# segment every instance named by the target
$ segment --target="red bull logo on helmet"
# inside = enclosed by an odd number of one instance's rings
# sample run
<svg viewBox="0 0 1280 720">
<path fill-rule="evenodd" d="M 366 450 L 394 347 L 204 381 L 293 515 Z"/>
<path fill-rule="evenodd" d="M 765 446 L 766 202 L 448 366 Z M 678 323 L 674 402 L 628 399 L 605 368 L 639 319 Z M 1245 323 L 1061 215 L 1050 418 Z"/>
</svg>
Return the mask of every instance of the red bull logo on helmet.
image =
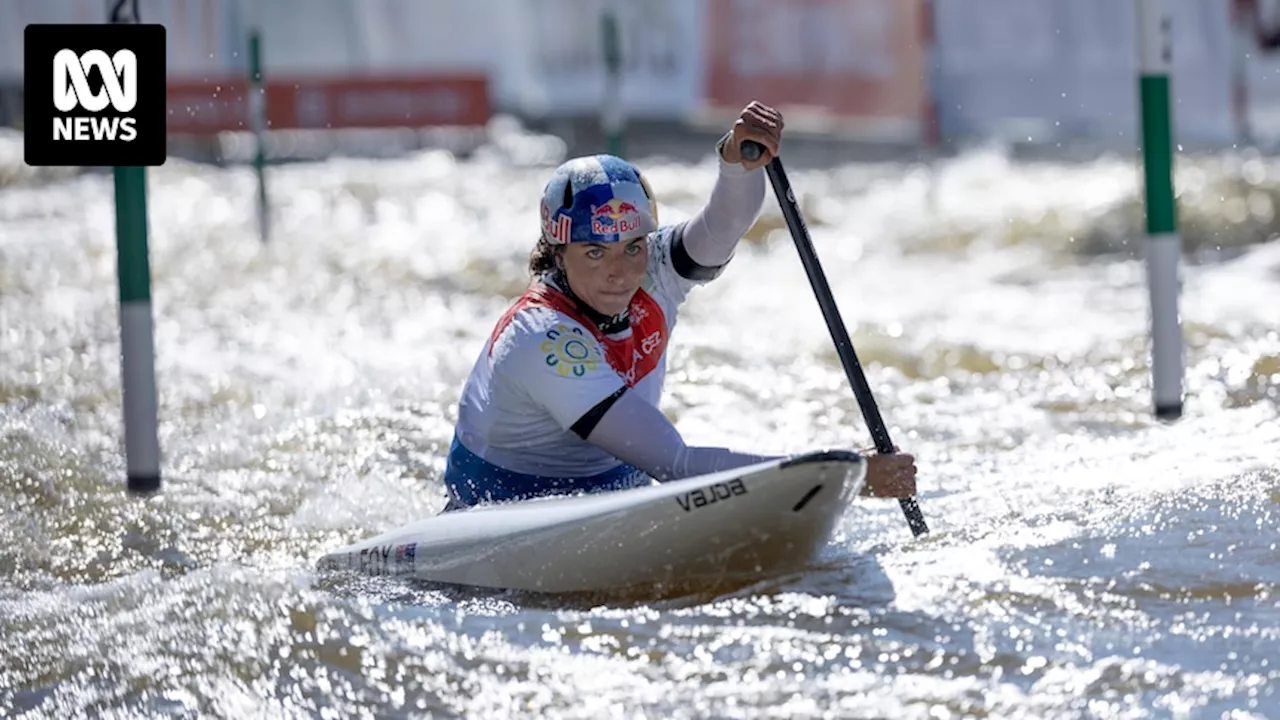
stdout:
<svg viewBox="0 0 1280 720">
<path fill-rule="evenodd" d="M 639 209 L 633 203 L 623 200 L 615 199 L 598 206 L 592 206 L 592 233 L 596 235 L 609 235 L 633 232 L 641 227 L 642 219 Z"/>
<path fill-rule="evenodd" d="M 570 241 L 571 221 L 567 215 L 561 215 L 553 222 L 545 203 L 541 209 L 542 228 L 549 242 L 553 244 L 566 244 Z"/>
</svg>

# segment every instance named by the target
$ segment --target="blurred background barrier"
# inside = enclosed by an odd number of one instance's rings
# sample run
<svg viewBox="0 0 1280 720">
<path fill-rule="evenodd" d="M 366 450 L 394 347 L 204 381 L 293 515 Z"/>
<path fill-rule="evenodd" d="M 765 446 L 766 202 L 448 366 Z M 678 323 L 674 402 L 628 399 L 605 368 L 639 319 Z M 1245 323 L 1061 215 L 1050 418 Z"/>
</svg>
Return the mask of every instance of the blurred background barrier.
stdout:
<svg viewBox="0 0 1280 720">
<path fill-rule="evenodd" d="M 1134 146 L 1138 131 L 1137 95 L 1136 2 L 1112 0 L 1074 0 L 1065 4 L 1051 0 L 946 0 L 936 3 L 938 64 L 936 90 L 943 137 L 1001 137 L 1025 141 L 1029 135 L 1045 140 L 1086 138 L 1112 146 Z M 1172 14 L 1173 49 L 1172 108 L 1179 140 L 1193 145 L 1220 145 L 1235 142 L 1231 100 L 1229 3 L 1212 0 L 1167 0 Z"/>
<path fill-rule="evenodd" d="M 577 150 L 603 144 L 598 127 L 605 103 L 618 104 L 632 135 L 660 137 L 716 131 L 746 102 L 756 96 L 786 110 L 792 133 L 910 149 L 993 141 L 1052 147 L 1068 145 L 1131 149 L 1137 146 L 1135 5 L 1113 0 L 601 0 L 139 0 L 142 19 L 168 27 L 171 129 L 175 135 L 207 136 L 250 127 L 244 102 L 250 29 L 261 28 L 269 127 L 273 130 L 302 129 L 483 127 L 498 113 L 564 137 Z M 1275 51 L 1280 35 L 1280 0 L 1170 0 L 1173 16 L 1173 109 L 1175 136 L 1184 149 L 1253 144 L 1272 147 L 1280 137 L 1280 68 Z M 11 0 L 0 4 L 0 123 L 21 127 L 22 29 L 29 23 L 102 22 L 105 0 Z M 612 80 L 605 61 L 602 20 L 607 9 L 616 13 L 621 57 L 620 80 Z"/>
<path fill-rule="evenodd" d="M 267 126 L 272 129 L 378 128 L 483 125 L 491 116 L 486 78 L 482 75 L 455 74 L 426 76 L 298 77 L 271 77 L 265 84 Z M 227 77 L 218 79 L 170 81 L 168 89 L 169 132 L 200 134 L 248 129 L 248 105 L 245 98 L 247 80 Z"/>
<path fill-rule="evenodd" d="M 923 34 L 924 0 L 792 0 L 784 3 L 767 0 L 708 0 L 709 21 L 705 45 L 707 68 L 703 101 L 707 106 L 724 110 L 726 120 L 756 96 L 787 110 L 789 121 L 800 120 L 805 127 L 843 129 L 871 138 L 917 141 L 921 136 L 922 111 L 926 89 Z"/>
</svg>

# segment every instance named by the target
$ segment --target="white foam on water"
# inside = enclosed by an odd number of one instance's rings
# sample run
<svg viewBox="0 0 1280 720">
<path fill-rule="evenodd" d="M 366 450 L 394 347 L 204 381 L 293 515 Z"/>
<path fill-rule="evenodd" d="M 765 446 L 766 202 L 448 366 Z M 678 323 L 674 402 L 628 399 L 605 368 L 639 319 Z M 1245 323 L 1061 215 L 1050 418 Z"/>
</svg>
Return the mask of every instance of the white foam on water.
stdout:
<svg viewBox="0 0 1280 720">
<path fill-rule="evenodd" d="M 1136 167 L 1126 159 L 1028 164 L 980 151 L 928 168 L 898 164 L 790 171 L 833 291 L 895 442 L 919 458 L 921 505 L 934 533 L 912 541 L 896 502 L 862 500 L 846 516 L 819 568 L 731 595 L 634 606 L 566 607 L 389 585 L 345 585 L 313 575 L 310 562 L 323 550 L 417 519 L 444 504 L 439 478 L 462 383 L 495 319 L 522 287 L 546 168 L 511 165 L 495 152 L 467 160 L 425 151 L 396 160 L 339 159 L 270 169 L 275 235 L 267 248 L 255 238 L 253 173 L 176 161 L 150 171 L 151 252 L 165 493 L 143 504 L 123 496 L 114 236 L 110 176 L 21 177 L 0 191 L 0 497 L 5 509 L 0 549 L 7 662 L 0 671 L 0 709 L 50 717 L 191 709 L 229 715 L 388 712 L 599 717 L 623 708 L 668 716 L 1046 717 L 1268 716 L 1277 706 L 1276 499 L 1280 490 L 1278 255 L 1274 242 L 1223 262 L 1184 266 L 1183 319 L 1188 340 L 1187 417 L 1171 426 L 1150 419 L 1147 300 L 1141 257 L 1082 254 L 1072 241 L 1136 191 Z M 666 409 L 688 441 L 784 452 L 870 442 L 800 262 L 770 196 L 759 228 L 768 239 L 744 244 L 723 277 L 691 296 L 674 335 Z M 667 222 L 690 217 L 714 183 L 713 163 L 645 163 Z"/>
</svg>

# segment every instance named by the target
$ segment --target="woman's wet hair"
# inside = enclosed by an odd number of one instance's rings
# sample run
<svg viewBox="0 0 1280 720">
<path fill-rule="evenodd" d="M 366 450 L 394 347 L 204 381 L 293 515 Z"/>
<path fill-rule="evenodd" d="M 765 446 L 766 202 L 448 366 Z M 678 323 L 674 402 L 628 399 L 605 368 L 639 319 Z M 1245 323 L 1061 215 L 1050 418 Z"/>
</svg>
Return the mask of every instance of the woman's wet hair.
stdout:
<svg viewBox="0 0 1280 720">
<path fill-rule="evenodd" d="M 545 236 L 541 236 L 530 254 L 528 266 L 530 273 L 535 277 L 554 268 L 556 264 L 556 259 L 563 246 L 548 243 Z"/>
</svg>

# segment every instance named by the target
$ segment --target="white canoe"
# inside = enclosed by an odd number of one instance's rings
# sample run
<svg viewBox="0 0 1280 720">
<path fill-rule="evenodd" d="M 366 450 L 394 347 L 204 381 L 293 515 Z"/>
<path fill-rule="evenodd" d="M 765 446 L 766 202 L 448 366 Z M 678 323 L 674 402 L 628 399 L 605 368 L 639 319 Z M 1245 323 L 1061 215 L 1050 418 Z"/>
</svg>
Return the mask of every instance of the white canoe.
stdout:
<svg viewBox="0 0 1280 720">
<path fill-rule="evenodd" d="M 434 583 L 547 593 L 615 591 L 640 586 L 674 587 L 755 579 L 804 566 L 825 545 L 838 519 L 859 492 L 867 469 L 860 455 L 845 451 L 819 451 L 694 478 L 615 492 L 489 505 L 437 515 L 326 554 L 318 563 L 319 570 L 346 570 L 364 574 L 407 576 Z"/>
</svg>

